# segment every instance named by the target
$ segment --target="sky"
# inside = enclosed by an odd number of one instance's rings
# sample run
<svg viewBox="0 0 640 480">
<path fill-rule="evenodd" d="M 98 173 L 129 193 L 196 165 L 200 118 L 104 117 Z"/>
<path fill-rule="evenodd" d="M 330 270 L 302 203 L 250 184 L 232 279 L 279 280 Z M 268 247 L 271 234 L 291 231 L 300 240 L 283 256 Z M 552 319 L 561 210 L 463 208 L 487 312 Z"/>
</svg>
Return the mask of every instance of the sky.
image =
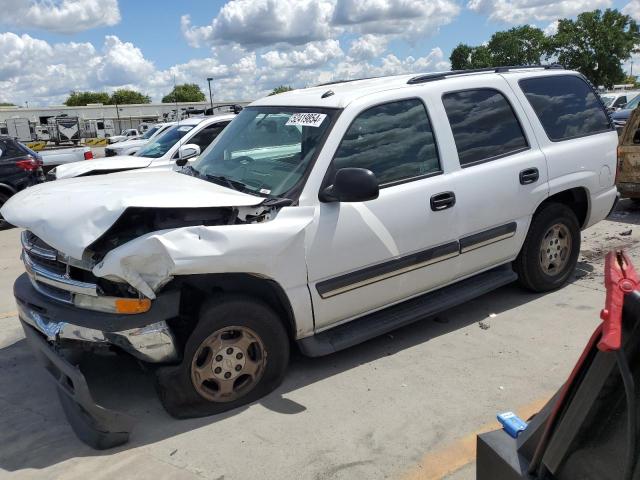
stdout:
<svg viewBox="0 0 640 480">
<path fill-rule="evenodd" d="M 157 102 L 177 83 L 198 83 L 208 96 L 207 77 L 212 77 L 213 101 L 249 101 L 263 96 L 279 85 L 303 87 L 333 80 L 450 69 L 449 54 L 458 43 L 477 45 L 487 41 L 493 32 L 525 24 L 535 25 L 552 34 L 558 18 L 573 18 L 582 11 L 598 8 L 618 8 L 640 21 L 640 0 L 224 0 L 0 0 L 0 101 L 32 106 L 60 105 L 72 90 L 112 91 L 118 88 L 133 88 L 151 96 Z"/>
</svg>

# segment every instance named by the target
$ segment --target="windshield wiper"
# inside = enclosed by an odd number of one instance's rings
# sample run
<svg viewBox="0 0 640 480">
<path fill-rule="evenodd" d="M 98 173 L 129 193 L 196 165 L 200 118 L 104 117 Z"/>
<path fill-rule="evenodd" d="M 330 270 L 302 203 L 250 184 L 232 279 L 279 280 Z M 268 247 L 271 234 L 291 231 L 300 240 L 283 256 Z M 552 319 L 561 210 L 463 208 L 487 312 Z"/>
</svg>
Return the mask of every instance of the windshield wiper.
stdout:
<svg viewBox="0 0 640 480">
<path fill-rule="evenodd" d="M 205 179 L 237 191 L 252 191 L 247 185 L 240 181 L 236 180 L 232 180 L 224 176 L 220 176 L 208 174 L 204 174 Z"/>
</svg>

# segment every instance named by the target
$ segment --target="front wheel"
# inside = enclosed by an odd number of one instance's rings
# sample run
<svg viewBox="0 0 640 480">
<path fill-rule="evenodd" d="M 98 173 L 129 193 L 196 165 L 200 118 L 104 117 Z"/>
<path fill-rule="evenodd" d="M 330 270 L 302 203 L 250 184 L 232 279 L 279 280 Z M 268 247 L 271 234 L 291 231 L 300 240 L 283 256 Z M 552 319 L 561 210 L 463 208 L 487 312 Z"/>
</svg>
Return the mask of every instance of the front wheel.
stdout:
<svg viewBox="0 0 640 480">
<path fill-rule="evenodd" d="M 161 401 L 168 412 L 176 418 L 188 418 L 217 414 L 254 401 L 268 394 L 280 384 L 284 376 L 289 358 L 289 339 L 281 320 L 268 305 L 248 297 L 234 295 L 221 297 L 206 303 L 201 310 L 199 322 L 187 342 L 182 363 L 175 367 L 163 367 L 157 370 L 157 384 Z"/>
<path fill-rule="evenodd" d="M 581 243 L 579 223 L 573 211 L 565 205 L 557 203 L 550 203 L 542 208 L 533 218 L 530 228 L 521 251 L 514 263 L 514 267 L 519 277 L 519 282 L 526 288 L 535 292 L 543 292 L 553 290 L 561 287 L 566 283 L 573 272 L 577 263 Z"/>
</svg>

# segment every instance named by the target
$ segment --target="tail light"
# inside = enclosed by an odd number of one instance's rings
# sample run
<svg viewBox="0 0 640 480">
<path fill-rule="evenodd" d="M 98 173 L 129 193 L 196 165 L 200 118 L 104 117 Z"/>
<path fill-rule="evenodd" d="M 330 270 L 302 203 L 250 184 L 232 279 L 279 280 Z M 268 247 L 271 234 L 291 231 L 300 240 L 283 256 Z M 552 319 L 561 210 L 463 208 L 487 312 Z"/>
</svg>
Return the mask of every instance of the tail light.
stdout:
<svg viewBox="0 0 640 480">
<path fill-rule="evenodd" d="M 87 160 L 94 159 L 93 154 L 91 150 L 84 152 L 84 159 Z"/>
<path fill-rule="evenodd" d="M 25 158 L 16 161 L 15 165 L 19 168 L 25 171 L 35 171 L 39 168 L 42 167 L 43 163 L 41 160 L 30 157 Z"/>
</svg>

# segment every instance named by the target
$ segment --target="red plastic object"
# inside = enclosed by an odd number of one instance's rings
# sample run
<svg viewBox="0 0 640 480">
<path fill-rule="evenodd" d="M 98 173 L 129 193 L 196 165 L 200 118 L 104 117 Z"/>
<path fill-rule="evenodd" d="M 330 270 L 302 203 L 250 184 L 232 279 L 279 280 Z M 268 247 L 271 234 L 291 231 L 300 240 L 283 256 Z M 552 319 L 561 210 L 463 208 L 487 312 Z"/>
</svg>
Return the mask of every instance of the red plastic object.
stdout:
<svg viewBox="0 0 640 480">
<path fill-rule="evenodd" d="M 603 328 L 602 337 L 597 346 L 600 351 L 615 351 L 621 349 L 622 339 L 622 310 L 625 295 L 638 289 L 640 283 L 635 270 L 627 254 L 623 251 L 608 252 L 605 262 L 605 279 L 606 295 L 605 306 L 600 315 L 603 322 Z"/>
<path fill-rule="evenodd" d="M 94 158 L 93 154 L 91 150 L 84 152 L 84 158 L 85 160 L 89 160 Z"/>
</svg>

